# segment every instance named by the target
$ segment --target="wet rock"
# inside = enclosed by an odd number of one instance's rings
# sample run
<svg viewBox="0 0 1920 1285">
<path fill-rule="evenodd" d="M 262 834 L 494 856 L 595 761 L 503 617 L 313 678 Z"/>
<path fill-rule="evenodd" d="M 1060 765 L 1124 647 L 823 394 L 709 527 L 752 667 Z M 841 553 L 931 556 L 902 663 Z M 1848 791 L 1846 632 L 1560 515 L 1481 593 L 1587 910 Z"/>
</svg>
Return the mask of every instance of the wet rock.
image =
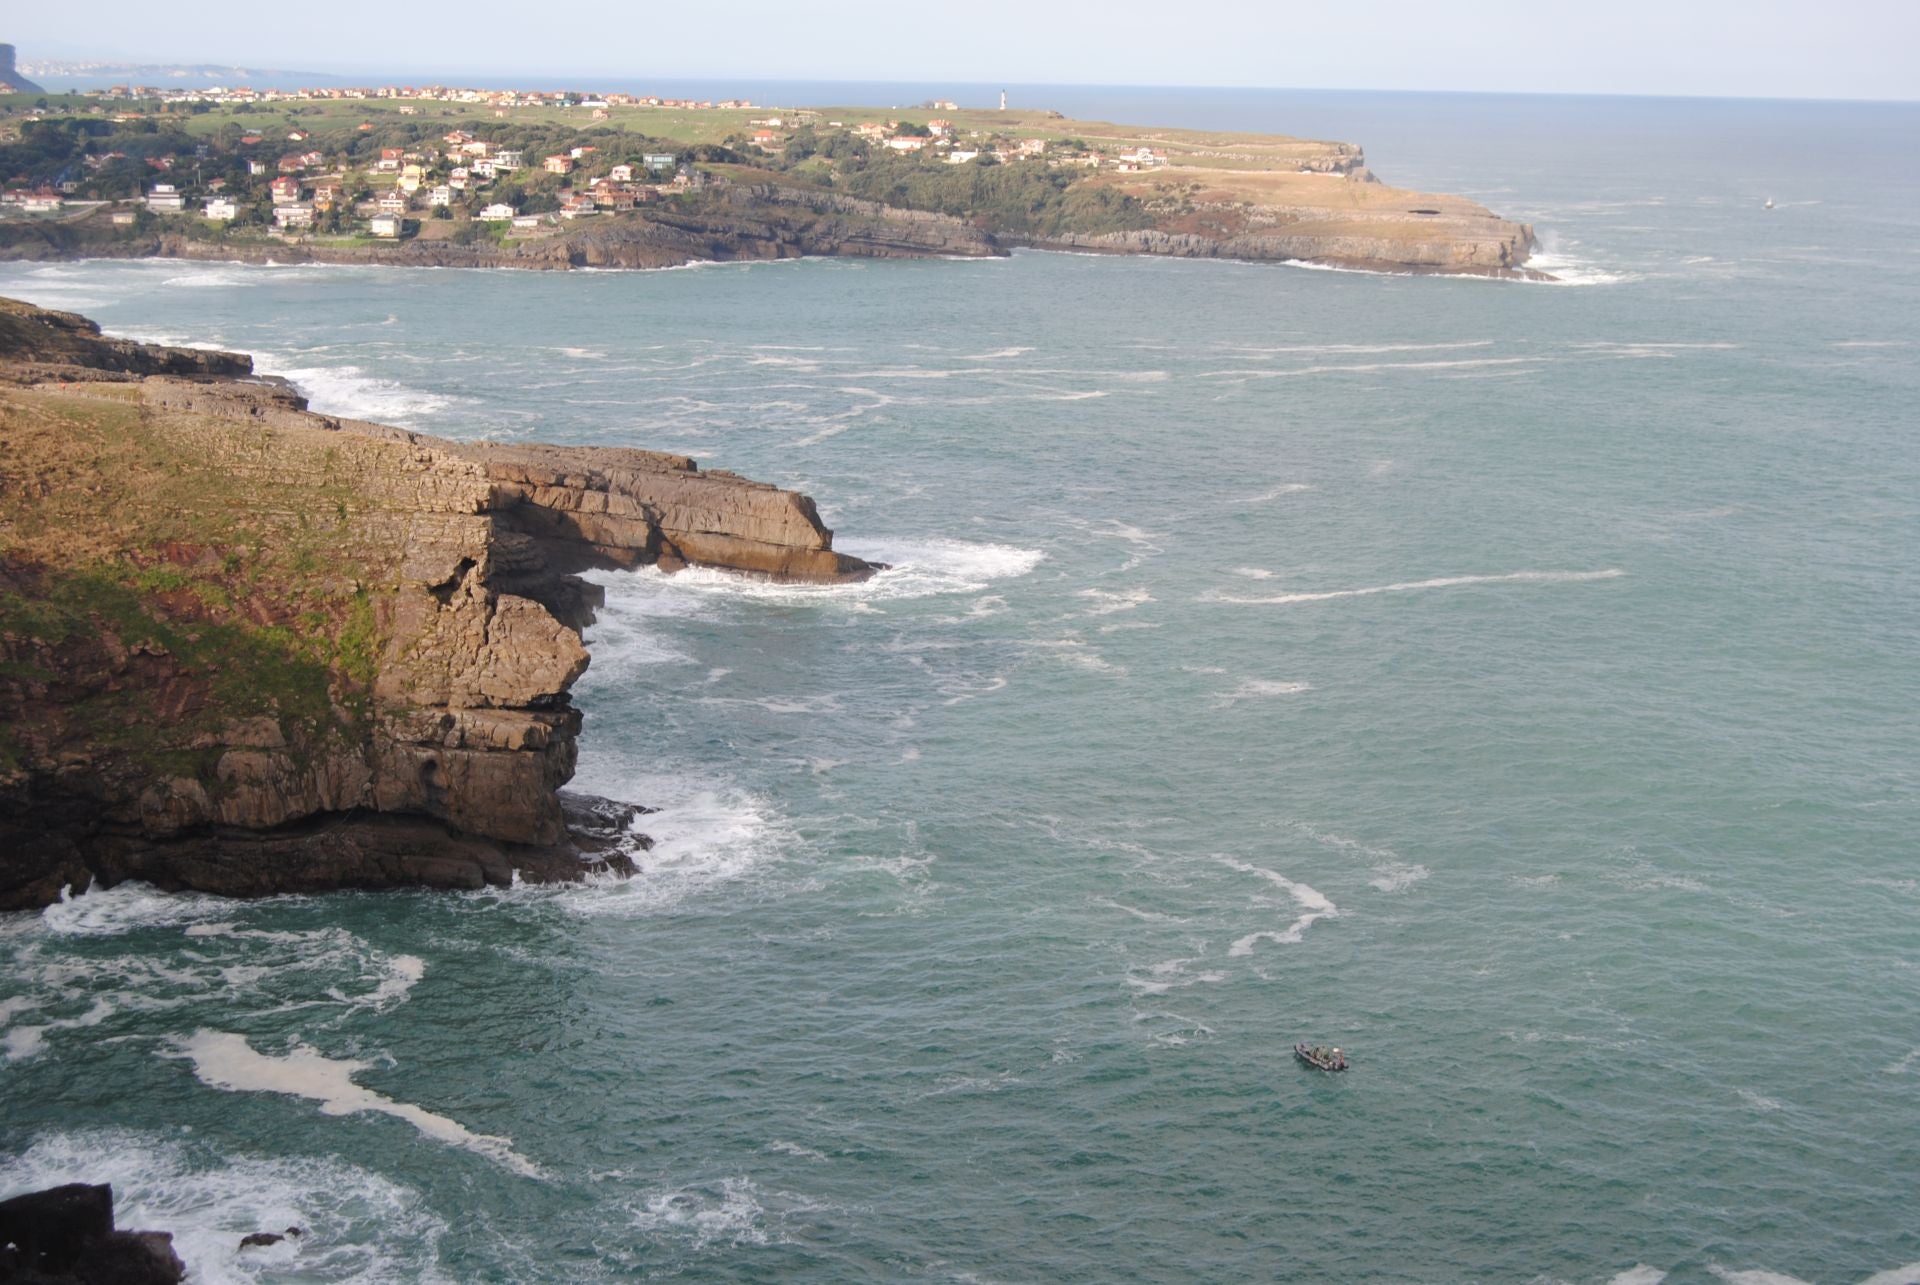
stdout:
<svg viewBox="0 0 1920 1285">
<path fill-rule="evenodd" d="M 0 1201 L 0 1280 L 35 1285 L 176 1285 L 185 1278 L 185 1266 L 173 1252 L 169 1233 L 121 1231 L 115 1229 L 110 1185 L 71 1184 Z"/>
</svg>

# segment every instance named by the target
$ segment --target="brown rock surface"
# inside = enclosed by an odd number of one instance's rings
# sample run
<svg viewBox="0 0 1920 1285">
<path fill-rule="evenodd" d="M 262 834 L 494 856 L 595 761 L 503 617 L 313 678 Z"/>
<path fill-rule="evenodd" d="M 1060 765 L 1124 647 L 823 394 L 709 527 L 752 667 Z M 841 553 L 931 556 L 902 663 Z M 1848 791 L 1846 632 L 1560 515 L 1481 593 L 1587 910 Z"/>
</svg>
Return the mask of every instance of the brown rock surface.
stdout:
<svg viewBox="0 0 1920 1285">
<path fill-rule="evenodd" d="M 180 378 L 172 353 L 100 338 L 81 320 L 0 301 L 0 373 L 0 470 L 0 909 L 41 905 L 95 877 L 243 895 L 402 884 L 468 887 L 631 867 L 602 807 L 562 805 L 582 723 L 567 694 L 589 660 L 578 633 L 598 601 L 580 570 L 697 564 L 826 583 L 870 576 L 875 567 L 834 551 L 810 499 L 668 455 L 630 449 L 472 445 L 312 413 L 286 385 L 243 378 Z"/>
</svg>

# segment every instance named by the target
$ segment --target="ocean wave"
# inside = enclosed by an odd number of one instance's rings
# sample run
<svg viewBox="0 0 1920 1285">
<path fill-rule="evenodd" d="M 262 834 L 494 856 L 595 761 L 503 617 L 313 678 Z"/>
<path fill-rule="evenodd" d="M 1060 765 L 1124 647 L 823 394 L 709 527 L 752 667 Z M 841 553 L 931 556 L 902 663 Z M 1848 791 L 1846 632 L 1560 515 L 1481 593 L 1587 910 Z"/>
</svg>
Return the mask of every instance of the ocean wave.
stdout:
<svg viewBox="0 0 1920 1285">
<path fill-rule="evenodd" d="M 204 1029 L 175 1040 L 176 1052 L 167 1056 L 183 1056 L 193 1063 L 197 1079 L 210 1087 L 232 1092 L 269 1092 L 315 1101 L 326 1115 L 377 1113 L 401 1119 L 435 1141 L 472 1151 L 524 1177 L 542 1177 L 540 1168 L 514 1150 L 509 1139 L 473 1133 L 460 1123 L 415 1105 L 394 1100 L 354 1083 L 353 1076 L 373 1065 L 363 1061 L 331 1059 L 306 1046 L 297 1044 L 285 1055 L 276 1057 L 256 1051 L 243 1035 Z"/>
<path fill-rule="evenodd" d="M 1620 578 L 1628 573 L 1618 568 L 1593 571 L 1530 571 L 1496 574 L 1456 576 L 1351 589 L 1293 593 L 1262 597 L 1243 597 L 1214 592 L 1203 595 L 1201 600 L 1239 605 L 1282 605 L 1317 602 L 1385 594 L 1499 583 L 1575 583 Z"/>
<path fill-rule="evenodd" d="M 652 1238 L 668 1240 L 697 1251 L 714 1246 L 762 1246 L 791 1240 L 785 1224 L 797 1214 L 816 1212 L 823 1207 L 810 1200 L 787 1193 L 765 1193 L 747 1176 L 732 1176 L 712 1182 L 657 1189 L 641 1194 L 631 1215 L 632 1226 Z"/>
<path fill-rule="evenodd" d="M 607 589 L 610 607 L 625 599 L 628 606 L 685 615 L 698 610 L 698 604 L 760 602 L 784 605 L 848 606 L 960 593 L 981 593 L 997 581 L 1029 575 L 1046 556 L 1043 551 L 1007 545 L 944 539 L 899 539 L 869 538 L 841 542 L 840 551 L 890 566 L 863 582 L 829 585 L 783 583 L 701 566 L 668 573 L 649 567 L 630 572 L 591 573 L 588 578 Z"/>
<path fill-rule="evenodd" d="M 40 918 L 45 927 L 57 936 L 114 936 L 138 930 L 178 927 L 208 919 L 220 918 L 232 913 L 233 903 L 226 899 L 192 893 L 165 893 L 145 883 L 130 881 L 108 889 L 96 887 L 77 895 L 65 887 L 58 901 L 42 910 Z"/>
<path fill-rule="evenodd" d="M 1226 708 L 1244 701 L 1305 693 L 1312 690 L 1311 684 L 1298 681 L 1266 680 L 1251 679 L 1243 681 L 1231 690 L 1218 693 L 1210 700 L 1215 707 Z"/>
<path fill-rule="evenodd" d="M 395 380 L 368 373 L 358 365 L 320 366 L 299 364 L 301 359 L 262 352 L 256 353 L 256 370 L 290 380 L 307 398 L 311 409 L 319 413 L 411 428 L 456 404 L 459 398 L 412 388 Z"/>
</svg>

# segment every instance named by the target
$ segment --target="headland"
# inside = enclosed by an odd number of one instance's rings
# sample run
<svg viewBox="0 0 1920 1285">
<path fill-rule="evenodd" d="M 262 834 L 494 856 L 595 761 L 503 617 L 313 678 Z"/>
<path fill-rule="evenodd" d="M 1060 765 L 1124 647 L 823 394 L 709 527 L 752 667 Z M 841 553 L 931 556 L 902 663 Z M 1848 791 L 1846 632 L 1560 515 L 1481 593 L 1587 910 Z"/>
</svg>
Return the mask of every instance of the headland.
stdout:
<svg viewBox="0 0 1920 1285">
<path fill-rule="evenodd" d="M 312 412 L 287 384 L 254 377 L 246 355 L 109 340 L 84 318 L 0 299 L 0 910 L 42 906 L 73 890 L 130 879 L 230 895 L 413 885 L 462 888 L 630 871 L 643 807 L 568 793 L 582 721 L 567 692 L 589 663 L 580 635 L 600 600 L 587 569 L 706 566 L 783 580 L 830 583 L 868 578 L 878 566 L 836 552 L 810 498 L 666 454 L 634 449 L 467 444 Z"/>
<path fill-rule="evenodd" d="M 0 101 L 0 180 L 11 188 L 0 223 L 0 258 L 165 257 L 258 261 L 534 268 L 677 266 L 691 262 L 839 255 L 874 257 L 989 257 L 1020 248 L 1310 263 L 1384 272 L 1530 278 L 1534 232 L 1465 198 L 1395 188 L 1376 179 L 1358 145 L 1277 135 L 1156 128 L 1067 119 L 1055 112 L 963 108 L 947 101 L 910 109 L 757 107 L 747 102 L 698 103 L 627 94 L 518 93 L 435 88 L 168 91 L 121 87 L 111 93 Z"/>
</svg>

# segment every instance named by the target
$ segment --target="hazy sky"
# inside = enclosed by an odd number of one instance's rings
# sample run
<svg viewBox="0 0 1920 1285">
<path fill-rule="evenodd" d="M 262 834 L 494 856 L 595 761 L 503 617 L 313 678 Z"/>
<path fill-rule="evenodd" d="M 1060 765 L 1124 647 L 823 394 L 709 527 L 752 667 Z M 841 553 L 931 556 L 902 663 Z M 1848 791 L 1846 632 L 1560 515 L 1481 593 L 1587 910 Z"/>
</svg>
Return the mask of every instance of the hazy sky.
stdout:
<svg viewBox="0 0 1920 1285">
<path fill-rule="evenodd" d="M 1363 88 L 1920 99 L 1920 0 L 1590 0 L 1584 3 L 1465 0 L 1203 0 L 1075 6 L 992 0 L 946 6 L 886 0 L 743 0 L 711 5 L 579 0 L 550 8 L 520 0 L 464 0 L 459 4 L 340 0 L 317 4 L 243 6 L 199 0 L 90 0 L 85 4 L 13 4 L 0 35 L 30 57 L 237 64 L 327 72 L 452 77 L 460 73 L 545 79 L 558 75 L 630 78 L 636 89 L 653 79 L 732 76 L 795 79 L 925 81 L 931 93 L 942 83 L 1065 83 Z"/>
</svg>

